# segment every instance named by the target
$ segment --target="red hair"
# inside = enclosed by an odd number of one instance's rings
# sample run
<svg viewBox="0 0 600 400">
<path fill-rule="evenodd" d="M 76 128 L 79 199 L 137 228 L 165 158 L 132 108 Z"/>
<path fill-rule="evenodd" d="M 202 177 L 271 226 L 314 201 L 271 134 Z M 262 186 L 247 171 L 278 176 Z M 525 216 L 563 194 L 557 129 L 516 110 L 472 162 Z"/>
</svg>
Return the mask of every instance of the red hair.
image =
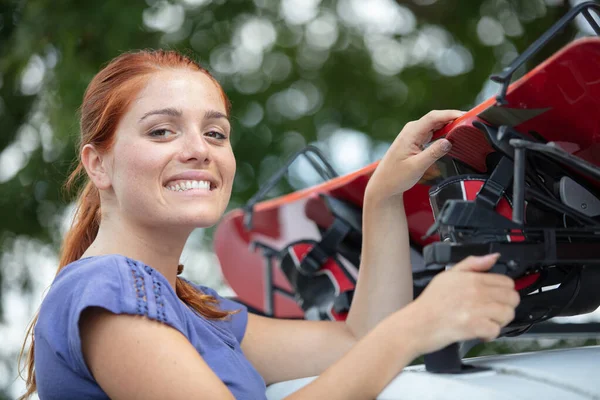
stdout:
<svg viewBox="0 0 600 400">
<path fill-rule="evenodd" d="M 111 61 L 93 78 L 86 89 L 80 111 L 80 131 L 79 154 L 85 144 L 92 144 L 100 151 L 106 151 L 110 149 L 114 141 L 117 125 L 136 96 L 146 84 L 151 74 L 166 69 L 186 69 L 202 72 L 212 79 L 219 89 L 229 117 L 230 103 L 222 88 L 210 73 L 189 57 L 175 51 L 159 50 L 143 50 L 122 54 Z M 80 160 L 65 184 L 69 190 L 78 179 L 83 178 L 83 184 L 78 196 L 76 210 L 73 222 L 61 246 L 60 259 L 57 274 L 67 265 L 80 258 L 96 237 L 101 219 L 101 204 L 98 190 L 86 176 Z M 233 313 L 220 310 L 214 297 L 200 293 L 190 283 L 178 277 L 176 283 L 176 292 L 179 298 L 203 316 L 210 319 L 223 319 Z M 25 368 L 27 373 L 26 384 L 27 391 L 19 399 L 27 399 L 37 390 L 34 367 L 34 340 L 33 329 L 38 318 L 37 314 L 28 328 L 19 359 L 19 367 L 27 342 L 27 338 L 31 337 Z"/>
</svg>

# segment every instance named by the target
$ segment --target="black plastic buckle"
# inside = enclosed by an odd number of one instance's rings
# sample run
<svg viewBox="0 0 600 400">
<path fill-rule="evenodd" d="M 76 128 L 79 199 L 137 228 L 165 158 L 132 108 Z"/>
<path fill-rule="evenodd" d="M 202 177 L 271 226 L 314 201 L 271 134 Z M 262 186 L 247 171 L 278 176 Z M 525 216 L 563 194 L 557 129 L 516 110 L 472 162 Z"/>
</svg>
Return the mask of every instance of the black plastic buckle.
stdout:
<svg viewBox="0 0 600 400">
<path fill-rule="evenodd" d="M 317 272 L 326 261 L 329 258 L 336 254 L 339 246 L 351 229 L 350 225 L 341 219 L 337 217 L 331 225 L 323 235 L 322 239 L 317 244 L 316 243 L 300 263 L 300 270 L 306 275 L 312 275 Z"/>
<path fill-rule="evenodd" d="M 511 160 L 506 157 L 502 157 L 498 164 L 490 176 L 483 185 L 476 197 L 475 202 L 490 209 L 495 209 L 495 208 L 512 181 L 513 177 L 513 164 Z"/>
</svg>

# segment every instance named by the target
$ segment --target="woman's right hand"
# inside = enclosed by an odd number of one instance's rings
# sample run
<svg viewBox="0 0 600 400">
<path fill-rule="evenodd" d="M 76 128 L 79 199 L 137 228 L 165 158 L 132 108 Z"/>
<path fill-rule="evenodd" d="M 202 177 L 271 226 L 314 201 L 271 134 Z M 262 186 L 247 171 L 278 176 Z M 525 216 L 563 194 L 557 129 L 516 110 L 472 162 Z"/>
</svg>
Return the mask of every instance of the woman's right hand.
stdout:
<svg viewBox="0 0 600 400">
<path fill-rule="evenodd" d="M 514 288 L 514 281 L 509 277 L 494 273 L 486 273 L 497 261 L 499 253 L 483 256 L 470 256 L 458 263 L 452 268 L 437 275 L 429 284 L 420 296 L 411 304 L 414 326 L 421 339 L 418 345 L 420 354 L 431 353 L 452 343 L 477 338 L 487 341 L 494 339 L 500 334 L 501 329 L 513 320 L 516 306 L 520 303 L 520 296 Z"/>
</svg>

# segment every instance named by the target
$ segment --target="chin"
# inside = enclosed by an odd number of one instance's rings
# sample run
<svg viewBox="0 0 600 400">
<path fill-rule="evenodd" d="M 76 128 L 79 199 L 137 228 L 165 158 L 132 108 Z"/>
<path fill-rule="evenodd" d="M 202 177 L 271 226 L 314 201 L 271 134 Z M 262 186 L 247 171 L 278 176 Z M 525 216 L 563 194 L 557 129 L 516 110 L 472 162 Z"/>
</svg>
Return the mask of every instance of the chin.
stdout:
<svg viewBox="0 0 600 400">
<path fill-rule="evenodd" d="M 159 224 L 173 228 L 179 229 L 184 228 L 194 229 L 197 228 L 208 228 L 218 223 L 222 217 L 225 207 L 220 207 L 219 205 L 213 204 L 209 207 L 203 207 L 203 205 L 187 205 L 175 208 L 174 207 L 167 213 L 160 216 L 156 215 L 156 217 L 160 220 Z"/>
<path fill-rule="evenodd" d="M 177 223 L 181 225 L 188 226 L 194 228 L 207 228 L 212 226 L 218 223 L 221 217 L 221 214 L 216 214 L 214 215 L 206 215 L 208 214 L 200 215 L 195 215 L 187 217 L 182 218 L 178 218 Z"/>
</svg>

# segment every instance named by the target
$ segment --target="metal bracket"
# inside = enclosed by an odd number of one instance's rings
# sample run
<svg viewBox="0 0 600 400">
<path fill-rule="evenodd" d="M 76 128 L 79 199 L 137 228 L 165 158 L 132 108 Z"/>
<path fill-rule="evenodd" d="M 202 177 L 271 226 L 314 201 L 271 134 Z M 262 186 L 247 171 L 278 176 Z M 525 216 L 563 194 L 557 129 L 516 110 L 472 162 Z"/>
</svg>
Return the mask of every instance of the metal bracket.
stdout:
<svg viewBox="0 0 600 400">
<path fill-rule="evenodd" d="M 252 228 L 252 222 L 254 211 L 254 206 L 264 198 L 287 173 L 293 162 L 300 156 L 304 156 L 315 170 L 324 180 L 328 180 L 337 177 L 338 175 L 331 165 L 326 159 L 322 152 L 316 146 L 308 145 L 288 159 L 286 163 L 261 186 L 255 195 L 251 197 L 243 208 L 244 212 L 244 225 L 248 231 Z M 322 164 L 320 164 L 312 157 L 314 157 Z"/>
<path fill-rule="evenodd" d="M 258 249 L 262 250 L 262 252 L 264 259 L 264 285 L 265 289 L 264 296 L 264 309 L 262 313 L 264 316 L 273 317 L 275 316 L 274 294 L 276 292 L 294 300 L 296 299 L 294 294 L 274 285 L 273 278 L 273 259 L 278 258 L 280 253 L 278 250 L 258 241 L 254 241 L 250 243 L 250 250 L 254 252 Z"/>
</svg>

